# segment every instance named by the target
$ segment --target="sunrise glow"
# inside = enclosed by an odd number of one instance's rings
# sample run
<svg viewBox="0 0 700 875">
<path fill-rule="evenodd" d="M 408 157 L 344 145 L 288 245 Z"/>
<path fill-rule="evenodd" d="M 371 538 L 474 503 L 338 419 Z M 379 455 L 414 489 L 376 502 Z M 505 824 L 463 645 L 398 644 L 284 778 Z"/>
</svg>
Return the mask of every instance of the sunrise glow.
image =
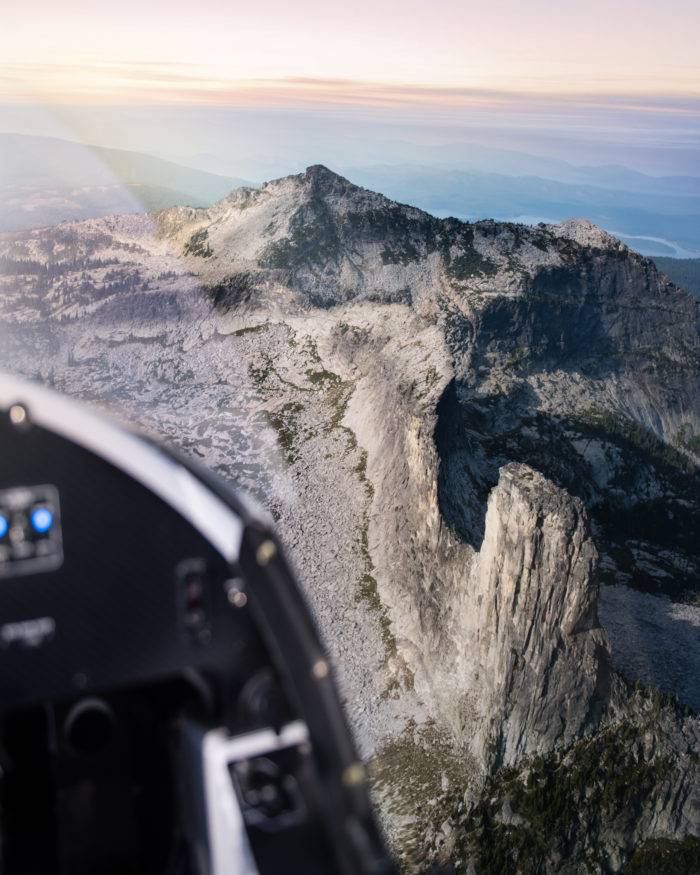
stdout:
<svg viewBox="0 0 700 875">
<path fill-rule="evenodd" d="M 68 3 L 12 2 L 0 33 L 0 99 L 6 102 L 40 101 L 46 103 L 182 103 L 247 106 L 321 105 L 387 107 L 403 105 L 456 107 L 509 105 L 514 101 L 543 101 L 567 95 L 585 104 L 601 100 L 639 109 L 670 101 L 674 111 L 697 113 L 700 94 L 700 66 L 697 59 L 700 6 L 686 0 L 664 5 L 648 1 L 611 3 L 601 0 L 585 3 L 499 0 L 492 2 L 357 2 L 340 8 L 315 0 L 287 3 L 271 0 L 258 4 L 206 0 L 202 3 Z"/>
</svg>

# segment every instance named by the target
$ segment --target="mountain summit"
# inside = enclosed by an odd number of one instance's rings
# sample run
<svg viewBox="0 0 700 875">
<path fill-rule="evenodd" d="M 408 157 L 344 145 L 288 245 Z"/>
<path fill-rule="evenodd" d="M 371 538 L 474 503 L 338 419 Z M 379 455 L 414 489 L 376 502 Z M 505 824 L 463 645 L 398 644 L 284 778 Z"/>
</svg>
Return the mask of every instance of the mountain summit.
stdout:
<svg viewBox="0 0 700 875">
<path fill-rule="evenodd" d="M 294 292 L 300 304 L 328 307 L 354 300 L 406 303 L 427 319 L 449 318 L 452 335 L 478 318 L 482 328 L 480 345 L 459 342 L 461 355 L 490 357 L 488 346 L 496 343 L 502 356 L 517 355 L 520 370 L 531 365 L 553 367 L 568 361 L 591 375 L 605 376 L 612 369 L 648 370 L 652 383 L 685 382 L 687 366 L 696 375 L 700 358 L 697 303 L 657 272 L 651 260 L 635 254 L 615 238 L 584 220 L 532 227 L 489 221 L 470 223 L 438 218 L 357 186 L 319 164 L 300 174 L 268 182 L 260 190 L 240 189 L 209 209 L 175 208 L 156 215 L 160 232 L 204 279 L 246 275 L 247 286 L 261 289 L 273 279 Z M 691 406 L 677 398 L 678 415 L 671 423 L 637 410 L 645 425 L 670 438 L 690 415 L 693 434 L 700 430 Z M 697 385 L 677 390 L 696 392 Z"/>
<path fill-rule="evenodd" d="M 298 179 L 301 185 L 310 187 L 314 196 L 329 196 L 346 194 L 350 191 L 361 191 L 360 187 L 353 184 L 350 181 L 321 164 L 308 166 L 304 173 L 292 178 Z"/>
</svg>

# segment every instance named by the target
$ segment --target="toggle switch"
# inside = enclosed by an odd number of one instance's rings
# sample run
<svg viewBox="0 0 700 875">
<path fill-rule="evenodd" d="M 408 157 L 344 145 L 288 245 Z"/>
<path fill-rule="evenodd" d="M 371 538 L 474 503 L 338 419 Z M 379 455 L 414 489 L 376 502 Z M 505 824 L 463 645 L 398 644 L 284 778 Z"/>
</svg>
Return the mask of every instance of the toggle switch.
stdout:
<svg viewBox="0 0 700 875">
<path fill-rule="evenodd" d="M 199 644 L 206 644 L 211 639 L 209 598 L 210 588 L 210 578 L 205 561 L 200 559 L 193 559 L 180 563 L 176 571 L 176 586 L 180 617 L 182 626 L 186 635 L 191 642 Z"/>
</svg>

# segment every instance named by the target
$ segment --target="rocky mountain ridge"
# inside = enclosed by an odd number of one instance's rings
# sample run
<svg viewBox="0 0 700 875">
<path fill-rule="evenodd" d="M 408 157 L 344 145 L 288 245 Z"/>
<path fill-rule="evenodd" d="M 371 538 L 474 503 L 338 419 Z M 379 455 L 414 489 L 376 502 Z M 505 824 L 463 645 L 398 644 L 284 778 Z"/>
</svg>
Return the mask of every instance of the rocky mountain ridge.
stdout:
<svg viewBox="0 0 700 875">
<path fill-rule="evenodd" d="M 494 813 L 483 808 L 483 781 L 501 780 L 496 796 L 516 793 L 510 783 L 533 757 L 566 776 L 569 751 L 597 743 L 624 719 L 645 737 L 628 683 L 641 678 L 698 704 L 698 547 L 695 536 L 700 509 L 695 442 L 700 430 L 698 304 L 613 238 L 583 221 L 533 228 L 499 223 L 441 220 L 359 188 L 321 166 L 305 173 L 234 193 L 209 209 L 174 208 L 148 217 L 113 217 L 0 237 L 1 363 L 74 394 L 111 404 L 258 494 L 272 509 L 329 643 L 359 742 L 377 770 L 378 793 L 390 834 L 409 865 L 423 864 L 431 854 L 482 853 L 461 841 L 461 830 Z M 624 826 L 588 825 L 595 854 L 571 845 L 581 871 L 617 871 L 645 839 L 684 840 L 699 833 L 697 799 L 650 778 L 642 807 Z M 660 708 L 664 756 L 686 744 L 682 787 L 697 779 L 697 720 L 669 702 Z M 555 840 L 538 851 L 543 871 L 557 871 Z M 661 611 L 672 634 L 651 636 L 647 627 Z M 527 867 L 529 849 L 512 846 L 510 863 Z M 639 642 L 654 644 L 646 665 L 639 666 Z M 639 634 L 630 645 L 630 620 Z"/>
</svg>

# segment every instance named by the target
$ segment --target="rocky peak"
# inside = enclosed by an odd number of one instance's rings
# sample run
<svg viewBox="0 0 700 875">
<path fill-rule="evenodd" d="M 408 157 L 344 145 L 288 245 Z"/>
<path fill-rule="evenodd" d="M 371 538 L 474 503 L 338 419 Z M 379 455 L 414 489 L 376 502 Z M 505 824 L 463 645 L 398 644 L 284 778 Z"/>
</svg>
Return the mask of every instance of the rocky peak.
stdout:
<svg viewBox="0 0 700 875">
<path fill-rule="evenodd" d="M 205 282 L 241 272 L 275 272 L 273 281 L 280 280 L 304 302 L 327 307 L 360 299 L 411 304 L 420 315 L 433 318 L 449 314 L 456 351 L 463 358 L 478 321 L 482 344 L 469 350 L 469 368 L 491 365 L 494 357 L 548 368 L 586 359 L 590 367 L 603 371 L 614 356 L 652 349 L 656 338 L 675 334 L 674 342 L 668 344 L 668 358 L 676 359 L 697 347 L 697 304 L 661 278 L 651 263 L 629 251 L 620 241 L 583 219 L 534 228 L 492 221 L 467 223 L 452 219 L 443 220 L 360 187 L 321 164 L 308 167 L 305 172 L 267 182 L 260 190 L 241 189 L 207 210 L 176 208 L 160 215 L 159 226 Z"/>
<path fill-rule="evenodd" d="M 299 175 L 300 184 L 311 190 L 314 196 L 320 197 L 358 192 L 362 190 L 345 178 L 329 169 L 324 165 L 319 164 L 309 166 L 304 173 Z"/>
<path fill-rule="evenodd" d="M 630 250 L 617 238 L 585 219 L 579 218 L 569 220 L 561 223 L 547 226 L 554 236 L 560 238 L 568 239 L 583 246 L 599 249 L 610 249 L 625 252 Z"/>
<path fill-rule="evenodd" d="M 597 553 L 590 536 L 583 504 L 524 464 L 510 464 L 501 469 L 499 483 L 490 495 L 474 596 L 479 616 L 476 626 L 479 643 L 479 674 L 490 718 L 476 739 L 475 749 L 485 757 L 490 768 L 511 765 L 521 758 L 568 744 L 596 727 L 607 706 L 610 673 L 608 644 L 597 617 Z"/>
<path fill-rule="evenodd" d="M 263 183 L 261 191 L 274 198 L 286 199 L 291 195 L 290 206 L 300 207 L 310 200 L 326 200 L 331 202 L 341 199 L 360 202 L 369 197 L 389 201 L 383 196 L 369 191 L 353 183 L 324 165 L 318 164 L 307 167 L 304 172 L 279 178 Z"/>
</svg>

